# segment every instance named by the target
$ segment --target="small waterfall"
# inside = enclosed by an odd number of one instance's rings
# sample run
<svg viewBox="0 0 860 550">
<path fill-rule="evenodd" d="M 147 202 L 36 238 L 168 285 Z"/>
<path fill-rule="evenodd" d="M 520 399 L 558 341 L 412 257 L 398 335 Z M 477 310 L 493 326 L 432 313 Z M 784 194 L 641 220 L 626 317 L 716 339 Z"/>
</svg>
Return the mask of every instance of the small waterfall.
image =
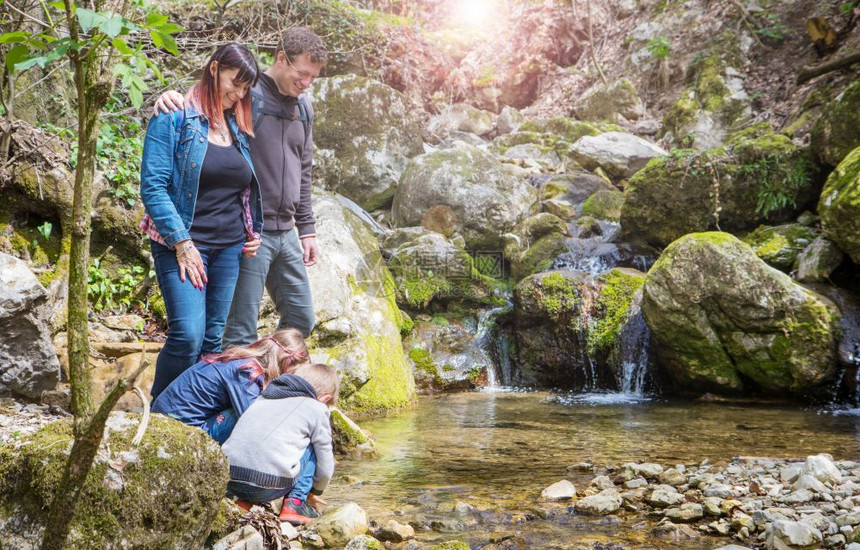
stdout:
<svg viewBox="0 0 860 550">
<path fill-rule="evenodd" d="M 487 370 L 488 388 L 497 388 L 501 385 L 509 385 L 511 381 L 511 369 L 507 338 L 500 331 L 496 330 L 497 326 L 496 321 L 498 317 L 510 311 L 514 305 L 506 299 L 505 305 L 490 309 L 480 310 L 478 314 L 478 321 L 476 335 L 476 344 L 490 356 L 494 359 L 493 364 Z"/>
<path fill-rule="evenodd" d="M 621 394 L 634 398 L 641 398 L 645 395 L 646 385 L 650 383 L 648 370 L 649 360 L 650 333 L 643 316 L 637 305 L 635 313 L 630 318 L 619 336 L 618 357 L 614 359 L 619 363 L 617 374 L 618 386 Z"/>
</svg>

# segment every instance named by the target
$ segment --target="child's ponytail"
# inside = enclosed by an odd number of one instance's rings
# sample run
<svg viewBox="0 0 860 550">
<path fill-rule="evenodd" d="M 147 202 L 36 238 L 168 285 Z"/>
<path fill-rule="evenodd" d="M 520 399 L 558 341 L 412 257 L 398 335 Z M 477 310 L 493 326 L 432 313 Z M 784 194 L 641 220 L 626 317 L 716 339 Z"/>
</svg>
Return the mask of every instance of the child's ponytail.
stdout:
<svg viewBox="0 0 860 550">
<path fill-rule="evenodd" d="M 238 368 L 242 369 L 248 369 L 252 371 L 251 377 L 252 381 L 262 376 L 263 387 L 282 374 L 294 371 L 296 367 L 308 361 L 309 354 L 301 332 L 292 328 L 288 328 L 277 331 L 269 337 L 261 339 L 247 346 L 230 348 L 218 354 L 209 355 L 205 359 L 208 363 L 233 361 L 239 359 L 250 359 Z"/>
</svg>

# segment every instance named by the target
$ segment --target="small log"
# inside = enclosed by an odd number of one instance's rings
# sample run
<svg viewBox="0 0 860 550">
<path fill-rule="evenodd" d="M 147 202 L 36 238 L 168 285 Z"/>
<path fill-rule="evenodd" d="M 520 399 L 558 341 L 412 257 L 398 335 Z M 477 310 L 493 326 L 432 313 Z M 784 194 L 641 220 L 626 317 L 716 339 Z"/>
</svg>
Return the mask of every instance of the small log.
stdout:
<svg viewBox="0 0 860 550">
<path fill-rule="evenodd" d="M 828 62 L 813 66 L 808 66 L 802 67 L 798 73 L 797 80 L 797 84 L 802 84 L 816 77 L 851 65 L 860 62 L 860 51 L 855 51 L 837 59 Z"/>
</svg>

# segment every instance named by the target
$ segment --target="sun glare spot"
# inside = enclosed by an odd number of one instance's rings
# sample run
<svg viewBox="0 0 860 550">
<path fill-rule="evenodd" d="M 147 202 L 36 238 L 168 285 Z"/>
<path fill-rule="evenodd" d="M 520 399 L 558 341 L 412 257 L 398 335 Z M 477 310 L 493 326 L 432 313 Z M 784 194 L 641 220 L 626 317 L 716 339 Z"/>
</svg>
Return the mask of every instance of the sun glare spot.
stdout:
<svg viewBox="0 0 860 550">
<path fill-rule="evenodd" d="M 453 11 L 451 19 L 451 24 L 456 27 L 478 31 L 488 30 L 496 21 L 499 15 L 501 6 L 499 0 L 461 0 Z"/>
</svg>

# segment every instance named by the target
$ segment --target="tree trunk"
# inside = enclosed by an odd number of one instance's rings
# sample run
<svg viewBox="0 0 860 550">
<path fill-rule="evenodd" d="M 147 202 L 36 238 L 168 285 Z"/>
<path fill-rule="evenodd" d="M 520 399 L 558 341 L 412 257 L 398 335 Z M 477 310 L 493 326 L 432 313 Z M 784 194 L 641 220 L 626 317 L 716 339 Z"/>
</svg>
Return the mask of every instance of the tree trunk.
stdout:
<svg viewBox="0 0 860 550">
<path fill-rule="evenodd" d="M 87 280 L 88 274 L 91 215 L 91 191 L 95 165 L 100 113 L 110 98 L 113 82 L 103 79 L 96 63 L 85 63 L 80 57 L 72 59 L 78 102 L 78 147 L 73 200 L 69 270 L 68 313 L 67 329 L 68 337 L 69 377 L 71 392 L 71 410 L 74 416 L 74 443 L 59 486 L 52 502 L 42 543 L 42 549 L 59 549 L 64 547 L 78 500 L 103 436 L 104 424 L 112 406 L 106 408 L 107 398 L 96 415 L 92 395 L 92 382 L 89 369 L 88 312 Z"/>
</svg>

